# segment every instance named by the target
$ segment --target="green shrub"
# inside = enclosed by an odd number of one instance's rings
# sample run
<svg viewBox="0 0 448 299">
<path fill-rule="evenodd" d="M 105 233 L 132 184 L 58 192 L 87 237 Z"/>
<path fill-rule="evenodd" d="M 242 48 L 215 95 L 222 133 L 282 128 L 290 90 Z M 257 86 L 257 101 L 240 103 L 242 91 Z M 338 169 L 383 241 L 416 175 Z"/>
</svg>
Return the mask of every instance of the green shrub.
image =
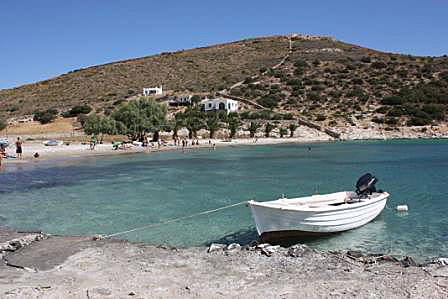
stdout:
<svg viewBox="0 0 448 299">
<path fill-rule="evenodd" d="M 367 56 L 363 57 L 360 59 L 363 63 L 370 63 L 371 62 L 371 58 Z"/>
<path fill-rule="evenodd" d="M 445 72 L 441 72 L 439 75 L 440 78 L 446 81 L 448 81 L 448 71 L 443 71 Z"/>
<path fill-rule="evenodd" d="M 387 116 L 390 117 L 399 117 L 406 114 L 406 110 L 399 106 L 396 106 L 391 109 L 391 110 L 387 112 Z"/>
<path fill-rule="evenodd" d="M 286 113 L 282 115 L 282 119 L 285 120 L 292 120 L 294 119 L 294 115 L 291 113 Z"/>
<path fill-rule="evenodd" d="M 319 93 L 315 92 L 310 92 L 307 94 L 307 98 L 311 101 L 316 102 L 320 101 L 321 98 Z"/>
<path fill-rule="evenodd" d="M 249 111 L 245 111 L 240 113 L 239 114 L 240 118 L 243 119 L 251 119 L 251 113 Z"/>
<path fill-rule="evenodd" d="M 371 64 L 372 68 L 378 69 L 382 69 L 387 67 L 387 65 L 383 62 L 376 61 Z"/>
<path fill-rule="evenodd" d="M 424 104 L 421 110 L 431 116 L 432 119 L 440 120 L 444 120 L 445 116 L 445 108 L 443 105 L 431 104 Z"/>
<path fill-rule="evenodd" d="M 290 79 L 287 81 L 287 85 L 294 86 L 301 86 L 301 80 L 297 79 Z"/>
<path fill-rule="evenodd" d="M 387 117 L 384 122 L 386 122 L 384 123 L 390 125 L 394 125 L 398 124 L 398 120 L 400 119 L 393 117 Z"/>
<path fill-rule="evenodd" d="M 372 118 L 372 122 L 378 123 L 379 124 L 383 124 L 385 122 L 384 118 L 375 116 L 375 117 Z"/>
<path fill-rule="evenodd" d="M 62 116 L 65 117 L 75 117 L 79 115 L 80 114 L 87 114 L 91 112 L 92 110 L 92 108 L 90 106 L 86 105 L 80 105 L 72 107 L 69 111 L 63 113 Z"/>
<path fill-rule="evenodd" d="M 355 78 L 351 80 L 352 84 L 361 85 L 365 82 L 361 79 L 359 78 Z"/>
<path fill-rule="evenodd" d="M 247 77 L 244 81 L 243 84 L 248 84 L 253 82 L 255 80 L 251 77 Z"/>
<path fill-rule="evenodd" d="M 381 104 L 386 105 L 402 105 L 404 103 L 404 99 L 398 96 L 388 96 L 381 100 Z"/>
<path fill-rule="evenodd" d="M 377 113 L 381 113 L 384 114 L 388 112 L 389 111 L 389 107 L 385 106 L 382 106 L 378 108 L 374 111 Z"/>
<path fill-rule="evenodd" d="M 261 110 L 263 111 L 248 113 L 247 115 L 247 119 L 254 119 L 252 120 L 259 119 L 269 120 L 272 118 L 272 114 L 274 114 L 269 110 Z"/>
<path fill-rule="evenodd" d="M 317 121 L 322 121 L 326 120 L 326 116 L 322 114 L 318 114 L 315 119 Z"/>
<path fill-rule="evenodd" d="M 49 110 L 41 111 L 35 111 L 34 114 L 33 119 L 34 121 L 38 121 L 42 124 L 46 124 L 52 122 L 57 117 L 58 113 L 59 112 L 55 109 L 47 109 Z"/>
<path fill-rule="evenodd" d="M 308 63 L 304 60 L 300 59 L 301 60 L 297 60 L 294 64 L 295 67 L 298 68 L 304 68 L 308 67 Z"/>
<path fill-rule="evenodd" d="M 424 119 L 416 117 L 413 117 L 407 121 L 407 125 L 410 126 L 421 126 L 428 125 L 432 122 L 430 120 L 426 119 Z"/>
<path fill-rule="evenodd" d="M 277 107 L 278 103 L 278 99 L 274 96 L 270 95 L 268 96 L 266 96 L 259 99 L 257 101 L 259 104 L 267 108 L 273 108 Z"/>
</svg>

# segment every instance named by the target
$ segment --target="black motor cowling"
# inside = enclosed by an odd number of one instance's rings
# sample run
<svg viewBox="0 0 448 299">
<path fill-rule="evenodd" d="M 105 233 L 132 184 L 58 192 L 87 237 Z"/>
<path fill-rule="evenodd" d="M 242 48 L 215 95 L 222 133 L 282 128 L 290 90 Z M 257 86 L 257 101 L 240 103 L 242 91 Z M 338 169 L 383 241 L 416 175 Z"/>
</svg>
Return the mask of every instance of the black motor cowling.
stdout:
<svg viewBox="0 0 448 299">
<path fill-rule="evenodd" d="M 370 195 L 374 192 L 376 192 L 375 184 L 379 181 L 376 177 L 369 173 L 367 173 L 359 178 L 356 184 L 356 194 L 361 197 L 366 197 L 364 196 Z"/>
</svg>

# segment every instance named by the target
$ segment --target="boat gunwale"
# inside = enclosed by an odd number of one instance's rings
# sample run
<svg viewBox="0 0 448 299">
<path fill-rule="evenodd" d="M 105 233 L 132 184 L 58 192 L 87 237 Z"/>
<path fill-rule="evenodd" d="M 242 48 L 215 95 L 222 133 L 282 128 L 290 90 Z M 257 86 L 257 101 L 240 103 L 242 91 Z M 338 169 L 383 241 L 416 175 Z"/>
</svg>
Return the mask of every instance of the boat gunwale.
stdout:
<svg viewBox="0 0 448 299">
<path fill-rule="evenodd" d="M 323 212 L 330 211 L 347 210 L 354 209 L 365 206 L 373 204 L 387 199 L 390 195 L 388 192 L 378 193 L 380 194 L 377 198 L 373 198 L 367 201 L 350 203 L 344 203 L 340 205 L 334 206 L 328 205 L 324 205 L 317 207 L 316 206 L 312 207 L 308 205 L 289 204 L 285 203 L 283 206 L 275 205 L 269 204 L 278 200 L 263 202 L 259 202 L 252 200 L 248 201 L 249 206 L 255 206 L 284 211 L 302 212 Z"/>
</svg>

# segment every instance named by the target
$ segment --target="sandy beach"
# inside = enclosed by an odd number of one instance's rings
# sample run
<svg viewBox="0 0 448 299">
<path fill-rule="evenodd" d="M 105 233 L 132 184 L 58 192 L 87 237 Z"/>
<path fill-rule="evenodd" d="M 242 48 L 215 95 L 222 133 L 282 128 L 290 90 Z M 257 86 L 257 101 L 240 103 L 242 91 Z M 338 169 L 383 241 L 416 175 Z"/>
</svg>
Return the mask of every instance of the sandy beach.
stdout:
<svg viewBox="0 0 448 299">
<path fill-rule="evenodd" d="M 168 141 L 165 144 L 160 146 L 155 142 L 149 147 L 144 147 L 130 144 L 124 149 L 114 150 L 111 142 L 106 142 L 103 144 L 97 144 L 94 150 L 90 150 L 90 145 L 86 142 L 73 141 L 64 143 L 56 146 L 46 146 L 42 140 L 25 141 L 23 144 L 23 160 L 12 158 L 3 160 L 5 164 L 10 163 L 25 163 L 31 160 L 37 160 L 32 156 L 36 153 L 40 154 L 38 160 L 60 159 L 70 159 L 88 156 L 125 154 L 136 153 L 148 153 L 162 151 L 175 151 L 173 150 L 183 151 L 182 145 L 175 145 L 172 139 L 168 135 L 163 138 Z M 288 143 L 298 143 L 321 142 L 334 140 L 335 139 L 321 132 L 309 128 L 305 128 L 298 137 L 286 138 L 273 137 L 267 138 L 259 136 L 255 138 L 236 138 L 229 140 L 224 138 L 208 139 L 198 138 L 200 146 L 190 144 L 184 148 L 185 151 L 202 148 L 213 148 L 213 144 L 217 148 L 225 146 L 246 145 L 262 145 Z M 14 135 L 8 138 L 10 145 L 6 150 L 7 156 L 16 157 L 14 142 L 18 136 Z M 21 136 L 22 139 L 37 139 L 36 136 Z"/>
<path fill-rule="evenodd" d="M 381 131 L 376 128 L 352 128 L 340 131 L 341 135 L 341 139 L 336 139 L 322 132 L 306 127 L 301 127 L 299 136 L 281 138 L 277 136 L 267 138 L 259 134 L 254 138 L 250 138 L 244 132 L 240 132 L 239 137 L 229 140 L 225 138 L 217 138 L 213 139 L 201 138 L 197 139 L 201 145 L 193 147 L 190 142 L 189 146 L 184 149 L 187 151 L 192 149 L 205 148 L 213 148 L 213 143 L 217 148 L 225 146 L 246 145 L 269 145 L 287 143 L 307 143 L 333 141 L 376 140 L 415 139 L 437 139 L 448 138 L 448 128 L 437 128 L 433 130 L 428 129 L 424 132 L 411 128 L 403 128 L 397 131 L 389 132 L 385 132 Z M 90 145 L 86 142 L 73 141 L 56 146 L 45 146 L 43 142 L 45 136 L 21 136 L 25 141 L 23 145 L 24 152 L 22 160 L 12 158 L 3 160 L 4 164 L 11 163 L 26 163 L 26 161 L 33 160 L 34 153 L 39 153 L 39 160 L 60 159 L 70 159 L 88 156 L 125 154 L 134 153 L 148 153 L 162 151 L 170 151 L 177 150 L 182 151 L 182 146 L 178 145 L 176 146 L 169 135 L 165 135 L 163 140 L 167 140 L 166 144 L 159 147 L 155 142 L 152 147 L 145 147 L 134 145 L 130 145 L 125 149 L 114 150 L 110 141 L 103 144 L 97 144 L 94 150 L 90 150 Z M 8 137 L 10 144 L 6 151 L 9 156 L 15 157 L 15 149 L 14 142 L 17 137 L 16 134 Z M 55 140 L 58 136 L 52 136 Z M 37 139 L 31 141 L 26 139 Z"/>
</svg>

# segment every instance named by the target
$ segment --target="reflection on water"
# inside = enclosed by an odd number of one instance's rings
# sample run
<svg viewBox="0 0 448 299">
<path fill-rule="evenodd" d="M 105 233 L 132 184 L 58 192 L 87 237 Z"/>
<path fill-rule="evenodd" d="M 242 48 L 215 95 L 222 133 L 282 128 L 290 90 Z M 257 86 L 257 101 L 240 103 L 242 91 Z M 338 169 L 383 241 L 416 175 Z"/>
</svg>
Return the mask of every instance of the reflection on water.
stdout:
<svg viewBox="0 0 448 299">
<path fill-rule="evenodd" d="M 387 243 L 386 234 L 387 236 L 386 225 L 383 217 L 380 215 L 373 221 L 357 229 L 339 233 L 328 237 L 322 242 L 323 240 L 316 239 L 308 243 L 317 248 L 323 248 L 344 249 L 349 248 L 357 250 L 373 252 L 381 252 L 383 247 Z"/>
<path fill-rule="evenodd" d="M 368 251 L 421 256 L 448 256 L 448 219 L 445 215 L 447 204 L 445 193 L 448 164 L 448 141 L 409 141 L 350 143 L 323 143 L 312 145 L 312 152 L 305 145 L 247 146 L 181 153 L 173 152 L 106 157 L 93 157 L 70 161 L 9 164 L 0 172 L 0 224 L 22 229 L 41 229 L 50 233 L 91 236 L 98 233 L 109 234 L 185 216 L 251 199 L 261 201 L 272 200 L 283 194 L 287 196 L 303 196 L 315 193 L 321 194 L 354 189 L 357 178 L 369 171 L 379 178 L 378 187 L 392 194 L 387 205 L 392 208 L 400 204 L 407 204 L 411 210 L 406 214 L 398 213 L 393 209 L 387 209 L 374 221 L 358 229 L 315 240 L 305 240 L 308 244 L 321 249 L 345 249 L 350 248 Z M 242 205 L 224 211 L 123 235 L 124 238 L 158 244 L 162 243 L 177 246 L 196 246 L 216 242 L 230 243 L 235 242 L 243 243 L 257 237 L 249 209 Z"/>
</svg>

